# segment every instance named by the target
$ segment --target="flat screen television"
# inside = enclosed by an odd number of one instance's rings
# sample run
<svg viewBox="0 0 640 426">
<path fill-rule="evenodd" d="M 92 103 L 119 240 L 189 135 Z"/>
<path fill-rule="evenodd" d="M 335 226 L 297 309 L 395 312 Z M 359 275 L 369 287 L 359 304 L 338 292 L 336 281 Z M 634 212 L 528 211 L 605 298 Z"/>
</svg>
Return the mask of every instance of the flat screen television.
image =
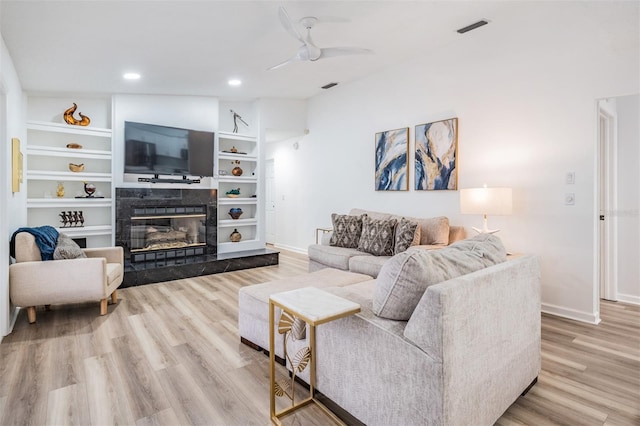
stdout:
<svg viewBox="0 0 640 426">
<path fill-rule="evenodd" d="M 124 172 L 135 174 L 170 175 L 213 177 L 214 132 L 199 131 L 158 125 L 124 121 L 124 143 L 125 153 Z"/>
</svg>

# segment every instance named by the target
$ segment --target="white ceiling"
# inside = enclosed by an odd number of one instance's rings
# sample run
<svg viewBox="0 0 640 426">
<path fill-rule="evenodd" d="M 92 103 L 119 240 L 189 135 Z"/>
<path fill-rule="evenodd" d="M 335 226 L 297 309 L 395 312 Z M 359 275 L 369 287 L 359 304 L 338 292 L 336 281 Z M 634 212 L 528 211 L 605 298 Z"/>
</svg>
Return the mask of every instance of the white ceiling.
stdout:
<svg viewBox="0 0 640 426">
<path fill-rule="evenodd" d="M 292 1 L 123 1 L 50 1 L 0 0 L 0 30 L 14 62 L 24 90 L 31 93 L 54 92 L 83 93 L 125 93 L 203 95 L 242 99 L 268 97 L 307 98 L 321 92 L 320 86 L 330 82 L 349 82 L 442 47 L 464 42 L 470 37 L 482 37 L 484 43 L 497 43 L 517 36 L 506 31 L 513 26 L 500 24 L 517 18 L 536 2 L 490 1 Z M 278 6 L 285 6 L 293 21 L 305 16 L 316 16 L 329 22 L 318 23 L 311 33 L 319 47 L 352 46 L 372 49 L 376 54 L 329 58 L 311 63 L 295 63 L 276 70 L 266 71 L 269 67 L 282 62 L 294 54 L 299 44 L 281 26 L 278 17 Z M 490 21 L 489 25 L 464 35 L 457 34 L 455 30 L 484 18 Z M 143 75 L 139 81 L 123 81 L 122 73 L 135 70 Z M 245 83 L 239 88 L 228 87 L 227 82 L 231 77 L 239 78 Z M 549 31 L 541 22 L 541 31 Z"/>
</svg>

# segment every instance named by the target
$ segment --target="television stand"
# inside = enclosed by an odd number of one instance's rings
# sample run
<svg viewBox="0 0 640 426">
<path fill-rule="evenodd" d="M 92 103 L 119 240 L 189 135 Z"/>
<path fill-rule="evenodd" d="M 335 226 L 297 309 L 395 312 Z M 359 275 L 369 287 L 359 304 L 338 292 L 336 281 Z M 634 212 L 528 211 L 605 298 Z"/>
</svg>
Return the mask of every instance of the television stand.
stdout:
<svg viewBox="0 0 640 426">
<path fill-rule="evenodd" d="M 157 183 L 175 183 L 190 184 L 199 183 L 202 181 L 199 179 L 188 179 L 187 176 L 182 176 L 182 179 L 160 178 L 157 174 L 150 178 L 141 178 L 143 177 L 138 178 L 138 182 Z"/>
</svg>

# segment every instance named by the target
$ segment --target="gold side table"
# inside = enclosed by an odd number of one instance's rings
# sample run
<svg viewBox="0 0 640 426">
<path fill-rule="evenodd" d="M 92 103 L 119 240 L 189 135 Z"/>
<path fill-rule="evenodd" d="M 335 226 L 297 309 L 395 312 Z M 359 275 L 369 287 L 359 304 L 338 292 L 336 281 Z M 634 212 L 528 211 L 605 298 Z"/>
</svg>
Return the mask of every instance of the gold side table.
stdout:
<svg viewBox="0 0 640 426">
<path fill-rule="evenodd" d="M 316 375 L 315 350 L 315 326 L 360 312 L 360 305 L 335 295 L 313 287 L 306 287 L 271 295 L 269 300 L 270 354 L 270 417 L 273 424 L 281 425 L 280 418 L 313 402 L 337 424 L 343 424 L 334 413 L 314 397 Z M 292 378 L 278 383 L 275 379 L 275 352 L 274 348 L 275 334 L 274 328 L 275 320 L 274 315 L 276 305 L 283 311 L 278 322 L 278 332 L 285 335 L 285 359 L 289 361 L 293 371 Z M 309 325 L 309 346 L 298 350 L 292 360 L 287 353 L 287 339 L 293 334 L 298 334 L 305 329 L 296 324 L 296 317 Z M 296 403 L 293 388 L 296 373 L 304 371 L 309 366 L 309 396 Z M 291 406 L 276 413 L 276 395 L 288 397 L 291 401 Z"/>
<path fill-rule="evenodd" d="M 315 235 L 315 244 L 318 244 L 320 240 L 320 235 L 323 235 L 329 232 L 333 232 L 333 228 L 316 228 Z"/>
</svg>

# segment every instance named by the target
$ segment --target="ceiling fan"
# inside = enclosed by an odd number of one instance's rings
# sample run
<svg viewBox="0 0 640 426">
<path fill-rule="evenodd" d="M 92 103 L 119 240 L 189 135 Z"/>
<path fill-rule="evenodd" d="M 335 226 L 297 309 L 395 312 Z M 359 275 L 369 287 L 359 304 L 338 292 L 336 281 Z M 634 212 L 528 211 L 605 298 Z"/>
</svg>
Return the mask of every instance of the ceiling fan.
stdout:
<svg viewBox="0 0 640 426">
<path fill-rule="evenodd" d="M 314 44 L 310 34 L 311 30 L 318 21 L 316 17 L 302 17 L 299 22 L 302 27 L 306 29 L 306 35 L 302 36 L 290 18 L 284 7 L 279 7 L 279 18 L 282 25 L 288 33 L 302 43 L 294 56 L 279 64 L 268 69 L 271 70 L 276 69 L 295 61 L 305 61 L 310 62 L 329 57 L 341 56 L 359 54 L 369 54 L 374 52 L 370 49 L 351 47 L 340 47 L 320 48 Z"/>
</svg>

